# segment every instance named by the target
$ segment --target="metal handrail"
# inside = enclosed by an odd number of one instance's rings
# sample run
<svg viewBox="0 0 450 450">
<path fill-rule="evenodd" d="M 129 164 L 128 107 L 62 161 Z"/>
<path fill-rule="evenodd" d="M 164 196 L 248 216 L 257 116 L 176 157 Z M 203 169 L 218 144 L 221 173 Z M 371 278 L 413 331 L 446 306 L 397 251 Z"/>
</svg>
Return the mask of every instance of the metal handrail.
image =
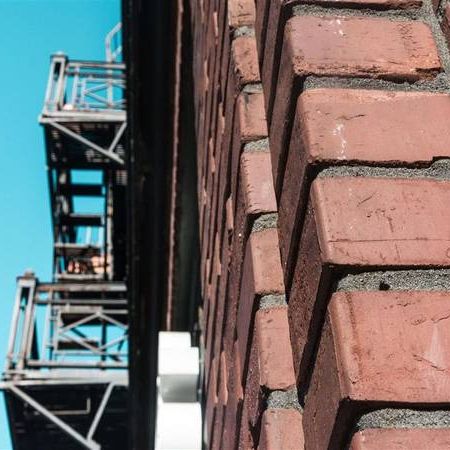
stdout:
<svg viewBox="0 0 450 450">
<path fill-rule="evenodd" d="M 127 307 L 122 298 L 106 300 L 100 298 L 97 305 L 95 298 L 82 305 L 76 305 L 73 296 L 76 291 L 71 291 L 71 298 L 57 297 L 57 290 L 52 289 L 52 283 L 46 283 L 41 286 L 33 274 L 26 274 L 18 279 L 17 290 L 12 321 L 4 377 L 9 378 L 29 370 L 78 369 L 128 369 L 128 352 L 126 347 L 128 339 Z M 71 316 L 77 318 L 72 322 L 64 322 L 64 317 Z M 114 332 L 109 336 L 104 335 L 106 328 Z M 111 292 L 118 292 L 117 287 L 113 283 Z M 40 326 L 44 330 L 41 337 L 38 332 Z M 39 312 L 45 310 L 45 315 Z"/>
<path fill-rule="evenodd" d="M 89 61 L 70 61 L 66 55 L 60 53 L 52 56 L 44 104 L 43 115 L 64 111 L 69 112 L 73 111 L 92 112 L 123 112 L 125 108 L 125 99 L 124 95 L 125 85 L 125 66 L 121 63 L 110 61 L 103 62 Z"/>
</svg>

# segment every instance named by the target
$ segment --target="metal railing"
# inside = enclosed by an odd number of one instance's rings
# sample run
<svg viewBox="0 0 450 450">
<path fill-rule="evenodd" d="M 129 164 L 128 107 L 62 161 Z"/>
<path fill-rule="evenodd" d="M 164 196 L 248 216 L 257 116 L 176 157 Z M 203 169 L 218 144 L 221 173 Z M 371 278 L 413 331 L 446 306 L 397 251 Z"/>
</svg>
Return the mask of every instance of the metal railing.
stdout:
<svg viewBox="0 0 450 450">
<path fill-rule="evenodd" d="M 128 313 L 125 286 L 120 283 L 39 283 L 33 274 L 26 274 L 18 279 L 5 371 L 6 378 L 21 375 L 26 376 L 27 371 L 46 369 L 128 369 Z"/>
<path fill-rule="evenodd" d="M 105 41 L 106 57 L 106 61 L 111 62 L 122 62 L 122 52 L 123 48 L 122 43 L 122 24 L 120 21 L 106 36 Z"/>
<path fill-rule="evenodd" d="M 101 112 L 107 110 L 111 112 L 123 111 L 125 107 L 124 91 L 125 87 L 125 64 L 113 61 L 102 62 L 84 61 L 71 61 L 65 54 L 59 53 L 52 56 L 46 92 L 43 114 L 50 115 L 59 112 Z M 111 51 L 110 59 L 119 57 L 118 50 Z"/>
</svg>

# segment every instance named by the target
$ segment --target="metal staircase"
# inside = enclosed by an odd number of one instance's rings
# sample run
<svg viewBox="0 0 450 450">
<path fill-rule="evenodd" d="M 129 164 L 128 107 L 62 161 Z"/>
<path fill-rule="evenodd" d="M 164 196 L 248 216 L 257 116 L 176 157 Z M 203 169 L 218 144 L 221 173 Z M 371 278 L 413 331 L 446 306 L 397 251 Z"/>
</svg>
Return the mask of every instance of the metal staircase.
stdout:
<svg viewBox="0 0 450 450">
<path fill-rule="evenodd" d="M 18 278 L 6 365 L 1 386 L 5 393 L 10 428 L 15 450 L 90 449 L 123 449 L 127 447 L 128 323 L 128 304 L 125 283 L 125 242 L 126 228 L 125 193 L 127 178 L 124 163 L 125 154 L 124 135 L 126 128 L 124 66 L 121 62 L 120 24 L 106 38 L 106 61 L 74 61 L 62 54 L 52 56 L 44 107 L 39 120 L 44 129 L 54 244 L 53 251 L 53 282 L 42 283 L 30 272 Z"/>
</svg>

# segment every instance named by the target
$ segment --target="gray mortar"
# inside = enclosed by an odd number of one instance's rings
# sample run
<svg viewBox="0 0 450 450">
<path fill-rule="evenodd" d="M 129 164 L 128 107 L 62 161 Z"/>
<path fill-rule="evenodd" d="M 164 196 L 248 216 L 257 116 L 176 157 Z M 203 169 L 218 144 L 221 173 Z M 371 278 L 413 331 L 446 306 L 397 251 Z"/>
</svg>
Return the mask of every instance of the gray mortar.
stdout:
<svg viewBox="0 0 450 450">
<path fill-rule="evenodd" d="M 243 87 L 242 92 L 251 94 L 254 93 L 261 93 L 262 91 L 262 84 L 260 83 L 251 83 L 247 84 Z"/>
<path fill-rule="evenodd" d="M 438 8 L 436 12 L 436 15 L 439 22 L 440 23 L 443 21 L 445 13 L 445 8 L 449 2 L 450 1 L 440 0 Z"/>
<path fill-rule="evenodd" d="M 249 142 L 244 145 L 244 152 L 268 152 L 269 150 L 269 143 L 268 138 L 264 138 L 264 139 L 257 140 Z"/>
<path fill-rule="evenodd" d="M 412 20 L 423 20 L 424 15 L 423 12 L 424 7 L 413 9 L 386 9 L 382 10 L 378 9 L 362 8 L 346 8 L 305 4 L 293 6 L 292 11 L 292 16 L 305 16 L 336 17 L 373 17 L 388 18 L 401 21 Z"/>
<path fill-rule="evenodd" d="M 325 168 L 318 173 L 317 177 L 364 177 L 387 178 L 423 178 L 439 180 L 450 180 L 450 159 L 441 159 L 437 160 L 427 167 L 419 168 L 391 167 L 385 167 L 361 165 L 354 165 L 356 166 L 347 165 L 333 166 Z"/>
<path fill-rule="evenodd" d="M 277 226 L 278 218 L 278 214 L 276 213 L 272 213 L 270 214 L 266 214 L 259 217 L 254 221 L 252 228 L 252 232 L 256 232 L 261 231 L 265 229 L 276 228 Z"/>
<path fill-rule="evenodd" d="M 303 90 L 323 88 L 357 89 L 376 90 L 410 92 L 423 92 L 446 93 L 450 93 L 450 84 L 448 77 L 445 73 L 440 73 L 432 80 L 424 80 L 413 83 L 403 82 L 394 82 L 378 79 L 362 78 L 358 77 L 354 78 L 327 77 L 307 76 L 303 84 Z"/>
<path fill-rule="evenodd" d="M 354 88 L 396 90 L 423 90 L 435 92 L 450 92 L 450 81 L 448 75 L 450 72 L 450 53 L 438 19 L 434 12 L 431 0 L 423 0 L 423 4 L 421 8 L 417 9 L 401 10 L 386 10 L 358 9 L 323 7 L 312 5 L 298 5 L 293 8 L 293 15 L 304 15 L 340 17 L 374 17 L 387 18 L 400 21 L 411 20 L 421 21 L 427 24 L 431 30 L 437 47 L 444 73 L 439 74 L 432 80 L 426 80 L 410 83 L 406 82 L 402 83 L 388 82 L 381 80 L 355 78 L 347 79 L 338 77 L 328 79 L 324 77 L 320 80 L 321 87 L 337 87 L 342 83 L 343 87 Z M 313 79 L 305 83 L 305 89 L 316 87 L 318 77 L 308 77 Z"/>
<path fill-rule="evenodd" d="M 267 409 L 295 409 L 301 411 L 301 407 L 298 401 L 298 397 L 296 388 L 286 391 L 276 391 L 270 392 L 267 398 Z"/>
<path fill-rule="evenodd" d="M 397 291 L 450 291 L 450 269 L 439 269 L 435 270 L 432 269 L 428 270 L 410 270 L 366 272 L 357 274 L 348 274 L 338 281 L 336 289 L 337 292 L 390 290 Z"/>
<path fill-rule="evenodd" d="M 287 305 L 286 300 L 286 298 L 284 294 L 270 294 L 268 295 L 262 296 L 259 301 L 259 309 L 268 309 L 281 306 L 285 306 Z"/>
<path fill-rule="evenodd" d="M 247 26 L 242 26 L 237 28 L 236 28 L 233 33 L 233 38 L 236 38 L 244 36 L 245 37 L 255 37 L 255 30 L 253 27 Z"/>
<path fill-rule="evenodd" d="M 371 428 L 450 428 L 450 411 L 442 410 L 422 410 L 386 408 L 370 412 L 361 416 L 356 426 L 359 430 Z"/>
</svg>

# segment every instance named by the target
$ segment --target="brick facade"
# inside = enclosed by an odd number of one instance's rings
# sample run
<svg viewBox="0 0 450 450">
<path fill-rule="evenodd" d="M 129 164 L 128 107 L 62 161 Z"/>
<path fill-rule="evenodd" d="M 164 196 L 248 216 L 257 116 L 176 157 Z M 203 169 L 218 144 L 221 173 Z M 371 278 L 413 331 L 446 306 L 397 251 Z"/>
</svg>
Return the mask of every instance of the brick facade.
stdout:
<svg viewBox="0 0 450 450">
<path fill-rule="evenodd" d="M 205 440 L 209 449 L 242 449 L 301 450 L 442 449 L 450 447 L 450 210 L 450 96 L 449 9 L 445 2 L 426 0 L 190 0 L 191 9 L 201 266 L 202 318 L 204 361 Z"/>
</svg>

